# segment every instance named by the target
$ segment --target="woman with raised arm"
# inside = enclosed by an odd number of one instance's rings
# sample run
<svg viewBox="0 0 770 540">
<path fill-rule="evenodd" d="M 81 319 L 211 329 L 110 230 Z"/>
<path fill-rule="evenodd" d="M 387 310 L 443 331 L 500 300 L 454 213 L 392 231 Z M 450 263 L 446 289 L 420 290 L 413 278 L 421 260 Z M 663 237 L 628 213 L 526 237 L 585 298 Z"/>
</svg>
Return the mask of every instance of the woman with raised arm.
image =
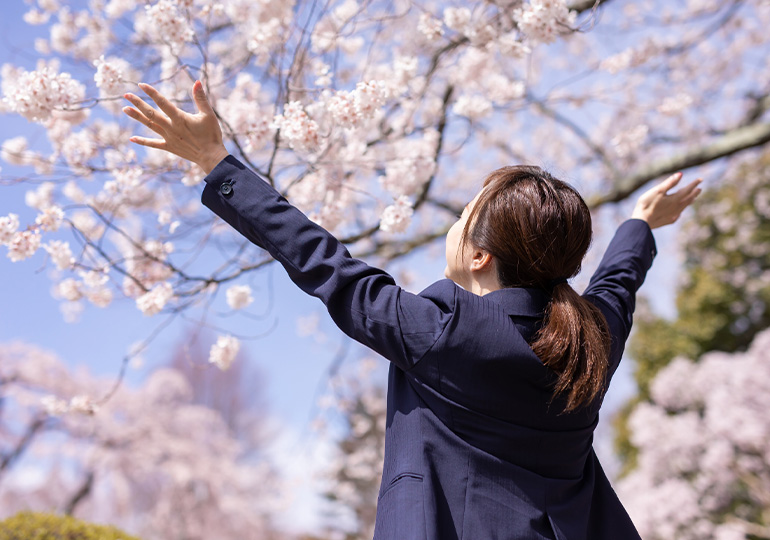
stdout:
<svg viewBox="0 0 770 540">
<path fill-rule="evenodd" d="M 300 288 L 323 301 L 334 321 L 344 332 L 390 360 L 385 456 L 374 535 L 375 540 L 490 540 L 494 539 L 609 540 L 639 539 L 639 535 L 606 478 L 591 446 L 604 393 L 619 363 L 631 326 L 636 294 L 657 252 L 651 229 L 674 222 L 700 192 L 698 179 L 676 192 L 667 194 L 682 178 L 677 173 L 641 196 L 631 218 L 619 227 L 585 292 L 580 296 L 566 281 L 578 273 L 592 236 L 590 212 L 578 192 L 533 165 L 505 167 L 492 172 L 446 236 L 447 276 L 415 296 L 399 288 L 389 274 L 352 257 L 336 238 L 302 214 L 266 182 L 227 153 L 217 119 L 198 80 L 192 88 L 198 114 L 184 113 L 149 85 L 140 85 L 161 110 L 128 93 L 126 114 L 158 133 L 162 139 L 130 138 L 137 144 L 164 150 L 196 163 L 207 173 L 201 201 L 252 242 L 270 252 Z"/>
</svg>

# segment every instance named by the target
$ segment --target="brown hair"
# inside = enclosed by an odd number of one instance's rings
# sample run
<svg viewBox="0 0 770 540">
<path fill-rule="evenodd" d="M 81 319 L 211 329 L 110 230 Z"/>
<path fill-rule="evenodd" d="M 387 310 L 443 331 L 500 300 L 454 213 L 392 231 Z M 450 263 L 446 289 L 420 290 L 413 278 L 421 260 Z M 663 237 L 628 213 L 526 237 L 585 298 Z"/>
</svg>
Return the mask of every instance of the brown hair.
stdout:
<svg viewBox="0 0 770 540">
<path fill-rule="evenodd" d="M 557 374 L 553 397 L 563 395 L 566 401 L 564 412 L 569 412 L 588 405 L 604 391 L 607 378 L 610 336 L 605 318 L 597 307 L 579 295 L 565 280 L 580 272 L 582 260 L 592 240 L 591 216 L 588 207 L 575 189 L 536 166 L 507 166 L 494 171 L 484 180 L 484 187 L 468 217 L 461 238 L 461 249 L 468 241 L 475 247 L 489 252 L 494 258 L 501 287 L 541 287 L 552 292 L 543 323 L 530 345 L 542 362 Z"/>
</svg>

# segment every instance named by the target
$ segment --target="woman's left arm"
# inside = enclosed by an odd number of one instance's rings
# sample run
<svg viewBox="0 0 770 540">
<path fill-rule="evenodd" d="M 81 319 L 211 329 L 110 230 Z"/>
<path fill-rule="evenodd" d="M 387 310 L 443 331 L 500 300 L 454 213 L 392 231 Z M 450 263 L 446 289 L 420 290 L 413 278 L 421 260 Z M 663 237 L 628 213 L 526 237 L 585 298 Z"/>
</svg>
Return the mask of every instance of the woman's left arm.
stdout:
<svg viewBox="0 0 770 540">
<path fill-rule="evenodd" d="M 225 150 L 214 112 L 208 103 L 198 81 L 193 88 L 199 112 L 196 116 L 181 111 L 150 87 L 142 86 L 166 115 L 158 120 L 160 113 L 132 94 L 125 96 L 137 107 L 124 109 L 128 115 L 154 130 L 163 140 L 132 137 L 132 142 L 165 150 L 195 162 L 207 172 L 202 202 L 252 242 L 267 250 L 286 270 L 291 278 L 302 290 L 322 300 L 336 324 L 347 334 L 407 370 L 420 360 L 439 338 L 452 315 L 456 285 L 447 279 L 417 295 L 403 291 L 389 274 L 352 257 L 342 243 L 327 231 L 311 221 L 258 175 L 247 168 Z M 217 136 L 210 133 L 213 128 L 212 120 L 216 125 Z"/>
</svg>

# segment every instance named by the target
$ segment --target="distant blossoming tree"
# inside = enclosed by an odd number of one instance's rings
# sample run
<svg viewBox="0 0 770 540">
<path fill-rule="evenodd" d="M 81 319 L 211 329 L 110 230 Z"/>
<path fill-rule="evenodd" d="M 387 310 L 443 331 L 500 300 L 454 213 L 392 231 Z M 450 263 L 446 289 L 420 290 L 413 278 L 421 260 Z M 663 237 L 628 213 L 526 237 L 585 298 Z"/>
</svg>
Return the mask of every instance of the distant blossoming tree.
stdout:
<svg viewBox="0 0 770 540">
<path fill-rule="evenodd" d="M 643 538 L 651 540 L 677 539 L 688 540 L 711 538 L 718 540 L 743 540 L 747 538 L 770 538 L 770 416 L 766 413 L 770 407 L 770 329 L 756 335 L 747 351 L 734 353 L 708 352 L 695 363 L 680 356 L 659 372 L 650 385 L 650 401 L 637 405 L 629 419 L 632 443 L 639 449 L 636 468 L 621 481 L 619 490 Z"/>
<path fill-rule="evenodd" d="M 320 399 L 321 412 L 317 424 L 323 436 L 332 436 L 336 441 L 337 454 L 326 467 L 326 480 L 329 486 L 324 496 L 331 501 L 333 511 L 341 515 L 328 532 L 332 538 L 344 540 L 355 540 L 373 537 L 377 502 L 383 465 L 386 418 L 386 399 L 384 387 L 373 374 L 376 363 L 375 358 L 367 357 L 358 362 L 355 369 L 346 370 L 330 379 L 331 392 Z"/>
<path fill-rule="evenodd" d="M 28 344 L 0 344 L 0 401 L 3 413 L 0 423 L 0 519 L 25 509 L 54 510 L 87 519 L 117 524 L 147 539 L 182 540 L 214 538 L 241 539 L 245 530 L 260 538 L 276 538 L 270 518 L 282 500 L 281 486 L 269 463 L 254 453 L 242 436 L 238 438 L 219 411 L 196 403 L 194 390 L 182 372 L 166 368 L 155 371 L 142 386 L 132 390 L 124 386 L 101 405 L 88 396 L 100 395 L 110 383 L 67 368 L 55 355 Z"/>
</svg>

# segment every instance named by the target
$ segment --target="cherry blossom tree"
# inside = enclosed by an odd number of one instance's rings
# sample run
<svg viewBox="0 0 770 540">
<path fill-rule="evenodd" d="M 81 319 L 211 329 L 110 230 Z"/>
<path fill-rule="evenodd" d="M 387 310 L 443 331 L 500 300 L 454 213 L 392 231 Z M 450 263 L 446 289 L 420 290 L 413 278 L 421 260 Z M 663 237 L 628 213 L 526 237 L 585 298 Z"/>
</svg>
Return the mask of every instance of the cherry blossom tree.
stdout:
<svg viewBox="0 0 770 540">
<path fill-rule="evenodd" d="M 0 514 L 5 517 L 24 509 L 53 510 L 95 521 L 113 523 L 149 539 L 243 538 L 246 530 L 261 538 L 278 538 L 270 519 L 283 500 L 280 482 L 269 462 L 258 457 L 230 428 L 219 411 L 195 403 L 193 388 L 181 371 L 165 368 L 154 371 L 140 388 L 119 387 L 109 399 L 98 402 L 87 396 L 100 395 L 112 382 L 95 378 L 82 371 L 72 372 L 54 354 L 20 342 L 0 345 Z"/>
<path fill-rule="evenodd" d="M 2 176 L 3 183 L 34 182 L 25 202 L 39 213 L 33 221 L 20 220 L 18 211 L 0 217 L 0 239 L 11 262 L 21 262 L 40 251 L 59 272 L 54 288 L 68 317 L 87 303 L 103 309 L 119 299 L 130 299 L 147 316 L 203 310 L 223 291 L 232 310 L 241 310 L 255 299 L 243 280 L 272 262 L 269 258 L 248 246 L 198 204 L 202 172 L 169 154 L 133 147 L 127 140 L 135 127 L 119 116 L 123 94 L 141 80 L 153 82 L 181 106 L 189 106 L 191 81 L 202 79 L 223 125 L 229 149 L 289 197 L 291 201 L 345 241 L 356 256 L 373 257 L 383 264 L 443 236 L 456 213 L 478 188 L 483 170 L 505 162 L 543 161 L 579 185 L 595 208 L 621 200 L 649 181 L 666 173 L 713 162 L 770 141 L 770 125 L 765 120 L 770 80 L 764 35 L 770 12 L 767 2 L 743 0 L 715 3 L 690 0 L 684 3 L 540 0 L 501 0 L 462 3 L 356 0 L 316 2 L 222 0 L 93 0 L 81 9 L 56 0 L 33 0 L 25 22 L 48 27 L 50 36 L 35 43 L 40 59 L 34 70 L 8 64 L 1 69 L 2 112 L 20 115 L 36 125 L 41 137 L 14 136 L 2 142 L 2 160 L 29 173 Z M 213 363 L 226 368 L 240 346 L 237 339 L 223 331 L 211 353 Z"/>
<path fill-rule="evenodd" d="M 375 376 L 376 358 L 364 357 L 352 368 L 339 371 L 330 380 L 330 392 L 319 399 L 320 411 L 316 424 L 322 436 L 333 439 L 338 453 L 327 466 L 325 473 L 328 487 L 324 495 L 332 503 L 332 511 L 337 517 L 327 531 L 330 537 L 345 540 L 369 538 L 373 536 L 384 454 L 386 418 L 386 396 L 382 382 Z"/>
<path fill-rule="evenodd" d="M 636 468 L 620 482 L 618 489 L 643 538 L 653 540 L 675 538 L 684 540 L 710 538 L 721 540 L 770 539 L 770 419 L 767 414 L 770 403 L 770 329 L 756 334 L 749 348 L 742 353 L 708 352 L 695 362 L 679 356 L 659 372 L 650 385 L 650 400 L 636 407 L 629 419 L 632 443 L 639 449 Z"/>
</svg>

